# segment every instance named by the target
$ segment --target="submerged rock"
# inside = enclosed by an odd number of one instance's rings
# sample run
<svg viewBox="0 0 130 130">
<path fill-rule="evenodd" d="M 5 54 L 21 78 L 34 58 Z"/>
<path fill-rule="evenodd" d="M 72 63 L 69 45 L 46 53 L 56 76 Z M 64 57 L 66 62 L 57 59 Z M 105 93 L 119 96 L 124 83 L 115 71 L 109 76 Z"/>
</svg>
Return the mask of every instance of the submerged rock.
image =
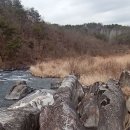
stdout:
<svg viewBox="0 0 130 130">
<path fill-rule="evenodd" d="M 27 86 L 26 82 L 24 81 L 19 81 L 21 82 L 17 82 L 16 85 L 15 85 L 11 88 L 9 92 L 6 96 L 5 99 L 10 100 L 18 100 L 24 97 L 33 91 L 33 89 Z"/>
</svg>

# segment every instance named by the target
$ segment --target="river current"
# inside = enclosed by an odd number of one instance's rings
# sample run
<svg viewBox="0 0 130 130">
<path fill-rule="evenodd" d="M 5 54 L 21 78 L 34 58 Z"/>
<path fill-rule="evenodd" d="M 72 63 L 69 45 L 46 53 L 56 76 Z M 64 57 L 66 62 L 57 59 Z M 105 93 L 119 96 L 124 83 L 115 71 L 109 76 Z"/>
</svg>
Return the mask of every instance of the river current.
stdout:
<svg viewBox="0 0 130 130">
<path fill-rule="evenodd" d="M 28 86 L 33 88 L 36 89 L 50 89 L 51 85 L 51 83 L 57 82 L 59 80 L 55 78 L 43 78 L 32 76 L 30 72 L 28 71 L 16 70 L 14 71 L 0 71 L 0 108 L 3 107 L 7 107 L 16 102 L 16 100 L 14 101 L 10 101 L 5 99 L 5 96 L 9 91 L 14 84 L 18 81 L 26 81 Z"/>
</svg>

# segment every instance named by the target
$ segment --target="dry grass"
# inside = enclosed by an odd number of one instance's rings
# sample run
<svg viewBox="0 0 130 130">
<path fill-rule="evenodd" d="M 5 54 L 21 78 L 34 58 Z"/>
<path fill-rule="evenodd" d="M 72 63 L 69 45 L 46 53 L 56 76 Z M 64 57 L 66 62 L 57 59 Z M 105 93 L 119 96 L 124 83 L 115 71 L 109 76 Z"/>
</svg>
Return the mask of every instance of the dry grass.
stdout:
<svg viewBox="0 0 130 130">
<path fill-rule="evenodd" d="M 84 84 L 88 85 L 93 83 L 97 81 L 106 81 L 110 78 L 118 79 L 120 75 L 120 73 L 125 69 L 129 69 L 130 71 L 130 54 L 126 54 L 128 55 L 117 56 L 103 57 L 95 57 L 85 56 L 74 58 L 52 60 L 40 63 L 39 63 L 36 65 L 30 67 L 30 70 L 32 74 L 36 76 L 47 77 L 63 77 L 69 74 L 75 74 L 80 75 L 80 81 Z"/>
</svg>

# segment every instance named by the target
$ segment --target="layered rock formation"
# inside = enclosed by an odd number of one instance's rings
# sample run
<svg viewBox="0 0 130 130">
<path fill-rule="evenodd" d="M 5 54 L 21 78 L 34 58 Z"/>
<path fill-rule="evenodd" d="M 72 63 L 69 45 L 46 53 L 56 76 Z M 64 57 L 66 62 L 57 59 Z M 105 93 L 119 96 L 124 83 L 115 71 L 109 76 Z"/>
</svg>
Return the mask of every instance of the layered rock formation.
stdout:
<svg viewBox="0 0 130 130">
<path fill-rule="evenodd" d="M 79 117 L 76 111 L 76 109 L 78 105 L 80 99 L 84 96 L 84 91 L 83 93 L 82 87 L 75 76 L 67 76 L 63 81 L 61 85 L 57 91 L 54 95 L 55 102 L 54 103 L 52 106 L 48 106 L 43 109 L 40 115 L 40 130 L 85 130 L 85 127 L 83 127 L 79 119 Z"/>
</svg>

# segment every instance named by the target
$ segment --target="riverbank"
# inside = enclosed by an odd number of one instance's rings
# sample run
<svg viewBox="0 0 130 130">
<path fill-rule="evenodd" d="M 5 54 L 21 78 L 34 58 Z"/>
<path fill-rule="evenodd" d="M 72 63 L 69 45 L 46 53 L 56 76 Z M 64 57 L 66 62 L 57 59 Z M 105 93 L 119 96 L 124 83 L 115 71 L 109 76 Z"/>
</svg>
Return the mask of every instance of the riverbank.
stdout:
<svg viewBox="0 0 130 130">
<path fill-rule="evenodd" d="M 106 82 L 109 78 L 118 79 L 120 75 L 120 73 L 124 70 L 130 70 L 130 54 L 127 54 L 123 55 L 114 56 L 104 57 L 98 57 L 84 56 L 73 58 L 66 58 L 62 59 L 50 60 L 44 62 L 40 62 L 35 65 L 33 65 L 30 67 L 30 71 L 33 75 L 43 77 L 63 77 L 69 74 L 75 74 L 79 76 L 80 76 L 80 82 L 84 84 L 88 85 L 92 84 L 97 81 L 101 81 Z"/>
</svg>

